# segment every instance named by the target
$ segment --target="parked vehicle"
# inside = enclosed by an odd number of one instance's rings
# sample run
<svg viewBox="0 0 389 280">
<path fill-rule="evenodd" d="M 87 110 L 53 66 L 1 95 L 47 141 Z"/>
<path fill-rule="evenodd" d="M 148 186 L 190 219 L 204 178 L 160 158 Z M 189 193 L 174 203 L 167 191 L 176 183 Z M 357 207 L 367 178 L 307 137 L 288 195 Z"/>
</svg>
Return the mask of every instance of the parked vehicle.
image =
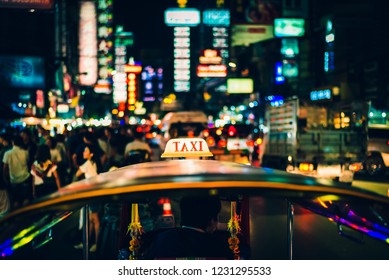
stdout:
<svg viewBox="0 0 389 280">
<path fill-rule="evenodd" d="M 347 183 L 352 183 L 354 172 L 360 170 L 367 151 L 367 140 L 365 123 L 355 118 L 355 110 L 361 111 L 360 115 L 364 115 L 365 109 L 364 104 L 358 104 L 355 108 L 343 107 L 339 104 L 328 104 L 320 106 L 313 104 L 304 104 L 297 97 L 280 102 L 275 105 L 269 102 L 266 106 L 265 118 L 269 129 L 264 142 L 264 153 L 261 166 L 274 168 L 294 173 L 336 180 Z"/>
<path fill-rule="evenodd" d="M 369 125 L 368 130 L 368 152 L 366 157 L 364 161 L 364 169 L 366 173 L 372 176 L 381 176 L 385 174 L 389 168 L 389 126 L 385 125 Z"/>
<path fill-rule="evenodd" d="M 208 119 L 205 113 L 200 111 L 180 111 L 176 112 L 170 112 L 165 115 L 162 119 L 161 123 L 162 127 L 161 129 L 163 133 L 165 139 L 168 140 L 171 138 L 186 137 L 190 136 L 195 137 L 199 136 L 203 130 L 207 128 Z"/>
<path fill-rule="evenodd" d="M 259 134 L 255 133 L 255 129 L 254 125 L 248 124 L 228 124 L 220 127 L 209 128 L 203 131 L 202 136 L 206 141 L 213 154 L 215 159 L 218 160 L 228 161 L 246 164 L 252 164 L 253 153 L 257 150 Z"/>
</svg>

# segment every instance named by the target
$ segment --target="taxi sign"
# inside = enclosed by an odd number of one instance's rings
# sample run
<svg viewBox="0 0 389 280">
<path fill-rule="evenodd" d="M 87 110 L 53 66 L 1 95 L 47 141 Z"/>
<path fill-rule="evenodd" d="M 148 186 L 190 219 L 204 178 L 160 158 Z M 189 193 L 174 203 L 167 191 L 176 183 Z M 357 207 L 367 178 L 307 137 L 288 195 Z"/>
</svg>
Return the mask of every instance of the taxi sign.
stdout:
<svg viewBox="0 0 389 280">
<path fill-rule="evenodd" d="M 195 156 L 210 157 L 214 155 L 209 151 L 209 148 L 205 140 L 200 138 L 177 138 L 175 139 L 170 139 L 167 143 L 164 152 L 161 156 L 162 158 L 173 157 L 191 157 Z"/>
</svg>

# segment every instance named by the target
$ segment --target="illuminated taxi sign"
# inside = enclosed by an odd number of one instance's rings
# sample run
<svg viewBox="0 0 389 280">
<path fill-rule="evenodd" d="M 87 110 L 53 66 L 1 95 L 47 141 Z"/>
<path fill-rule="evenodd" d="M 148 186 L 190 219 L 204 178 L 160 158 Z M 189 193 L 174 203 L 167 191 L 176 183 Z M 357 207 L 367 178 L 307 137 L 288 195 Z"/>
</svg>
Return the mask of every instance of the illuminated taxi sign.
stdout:
<svg viewBox="0 0 389 280">
<path fill-rule="evenodd" d="M 177 139 L 171 139 L 167 142 L 166 147 L 164 152 L 161 156 L 162 158 L 173 157 L 210 157 L 214 155 L 209 151 L 208 145 L 205 140 L 200 138 L 179 138 Z"/>
</svg>

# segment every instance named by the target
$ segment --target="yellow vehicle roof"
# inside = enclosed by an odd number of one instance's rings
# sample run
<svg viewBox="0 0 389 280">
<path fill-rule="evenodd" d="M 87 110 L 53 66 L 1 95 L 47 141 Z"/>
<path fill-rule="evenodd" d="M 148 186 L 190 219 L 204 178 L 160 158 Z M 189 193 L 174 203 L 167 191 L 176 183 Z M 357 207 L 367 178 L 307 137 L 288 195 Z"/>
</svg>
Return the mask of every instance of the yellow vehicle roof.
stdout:
<svg viewBox="0 0 389 280">
<path fill-rule="evenodd" d="M 11 216 L 43 207 L 58 205 L 73 201 L 109 196 L 128 194 L 136 194 L 147 197 L 148 193 L 157 192 L 167 193 L 171 192 L 197 190 L 217 190 L 223 192 L 223 190 L 232 194 L 242 194 L 246 192 L 272 192 L 287 197 L 293 197 L 312 198 L 323 194 L 345 195 L 379 201 L 389 204 L 388 199 L 375 193 L 326 180 L 297 175 L 281 171 L 265 168 L 259 168 L 236 163 L 212 160 L 202 160 L 190 159 L 188 160 L 169 160 L 136 164 L 120 168 L 110 172 L 102 173 L 94 177 L 73 183 L 48 196 L 22 208 L 16 210 L 7 216 Z"/>
</svg>

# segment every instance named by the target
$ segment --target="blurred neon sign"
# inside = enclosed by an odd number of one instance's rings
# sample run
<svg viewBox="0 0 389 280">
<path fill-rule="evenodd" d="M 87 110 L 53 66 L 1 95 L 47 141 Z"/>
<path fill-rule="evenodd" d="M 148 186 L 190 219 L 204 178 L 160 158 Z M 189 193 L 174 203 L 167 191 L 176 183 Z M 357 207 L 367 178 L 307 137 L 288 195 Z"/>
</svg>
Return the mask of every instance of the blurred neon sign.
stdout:
<svg viewBox="0 0 389 280">
<path fill-rule="evenodd" d="M 310 92 L 310 98 L 312 101 L 325 100 L 330 100 L 332 97 L 332 93 L 331 89 L 324 89 L 320 90 L 315 90 Z"/>
<path fill-rule="evenodd" d="M 97 44 L 97 33 L 96 10 L 95 3 L 92 1 L 81 2 L 80 12 L 79 13 L 80 17 L 79 40 L 79 73 L 86 73 L 79 76 L 79 81 L 80 85 L 89 86 L 94 85 L 96 82 L 98 77 Z"/>
<path fill-rule="evenodd" d="M 227 69 L 226 65 L 221 65 L 223 64 L 217 65 L 203 65 L 201 64 L 197 66 L 197 76 L 200 77 L 226 77 L 227 75 Z"/>
<path fill-rule="evenodd" d="M 227 79 L 227 89 L 228 93 L 232 94 L 236 93 L 239 94 L 252 93 L 253 91 L 254 86 L 253 79 L 249 78 L 231 78 Z"/>
<path fill-rule="evenodd" d="M 230 11 L 228 10 L 205 10 L 203 13 L 203 22 L 205 25 L 216 26 L 229 26 L 230 24 Z"/>
<path fill-rule="evenodd" d="M 274 33 L 275 37 L 301 37 L 305 35 L 305 20 L 301 18 L 278 18 L 274 19 Z"/>
<path fill-rule="evenodd" d="M 165 24 L 169 26 L 197 26 L 200 22 L 200 11 L 196 9 L 192 8 L 170 8 L 166 10 L 165 11 Z"/>
</svg>

